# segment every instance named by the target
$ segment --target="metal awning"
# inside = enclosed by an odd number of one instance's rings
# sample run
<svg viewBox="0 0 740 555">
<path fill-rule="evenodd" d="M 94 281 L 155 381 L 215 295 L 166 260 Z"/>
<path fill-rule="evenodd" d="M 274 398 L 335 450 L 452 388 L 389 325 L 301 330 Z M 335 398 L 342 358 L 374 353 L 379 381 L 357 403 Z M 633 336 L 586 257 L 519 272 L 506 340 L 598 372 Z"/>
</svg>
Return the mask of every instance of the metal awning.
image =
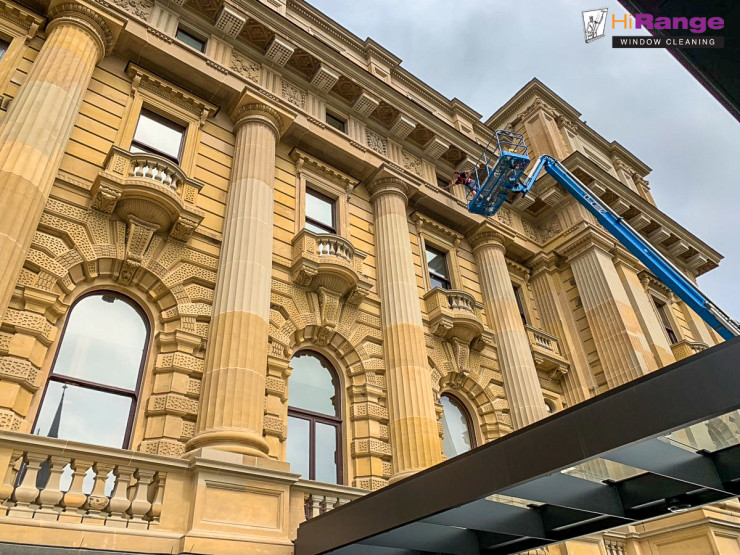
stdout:
<svg viewBox="0 0 740 555">
<path fill-rule="evenodd" d="M 498 554 L 514 553 L 670 514 L 737 496 L 740 491 L 740 338 L 736 338 L 610 391 L 301 524 L 296 542 L 296 555 L 325 553 L 375 555 L 440 553 L 461 554 L 487 553 Z"/>
</svg>

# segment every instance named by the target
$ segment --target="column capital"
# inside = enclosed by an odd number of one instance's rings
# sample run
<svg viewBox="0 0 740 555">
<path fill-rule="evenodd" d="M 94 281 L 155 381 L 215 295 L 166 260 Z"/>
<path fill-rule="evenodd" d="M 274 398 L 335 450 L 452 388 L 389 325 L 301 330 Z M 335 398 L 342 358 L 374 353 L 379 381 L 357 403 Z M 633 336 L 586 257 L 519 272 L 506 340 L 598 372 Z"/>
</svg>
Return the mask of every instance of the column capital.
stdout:
<svg viewBox="0 0 740 555">
<path fill-rule="evenodd" d="M 371 196 L 371 202 L 373 202 L 382 195 L 390 194 L 399 196 L 403 198 L 404 204 L 408 202 L 408 196 L 411 188 L 400 178 L 391 176 L 373 180 L 371 183 L 367 184 L 367 189 Z"/>
<path fill-rule="evenodd" d="M 557 250 L 558 254 L 566 258 L 568 262 L 572 262 L 576 258 L 582 254 L 591 250 L 596 249 L 603 251 L 606 255 L 610 256 L 614 243 L 602 236 L 602 234 L 592 227 L 587 227 L 575 236 L 568 242 Z"/>
<path fill-rule="evenodd" d="M 487 247 L 499 249 L 504 253 L 506 249 L 506 245 L 509 241 L 502 233 L 497 230 L 489 223 L 483 223 L 466 238 L 474 251 Z"/>
<path fill-rule="evenodd" d="M 285 127 L 281 115 L 277 110 L 266 104 L 258 102 L 251 102 L 240 104 L 230 115 L 236 129 L 247 123 L 262 123 L 268 125 L 274 132 L 276 141 L 281 135 Z"/>
<path fill-rule="evenodd" d="M 543 272 L 551 273 L 557 270 L 557 255 L 550 252 L 546 253 L 542 252 L 537 254 L 528 260 L 528 265 L 532 268 L 531 275 L 533 278 Z"/>
<path fill-rule="evenodd" d="M 71 24 L 81 28 L 94 38 L 99 48 L 98 62 L 105 56 L 111 53 L 121 32 L 126 25 L 126 21 L 108 13 L 104 13 L 84 2 L 75 0 L 52 2 L 48 12 L 49 21 L 47 25 L 47 32 L 62 24 Z"/>
</svg>

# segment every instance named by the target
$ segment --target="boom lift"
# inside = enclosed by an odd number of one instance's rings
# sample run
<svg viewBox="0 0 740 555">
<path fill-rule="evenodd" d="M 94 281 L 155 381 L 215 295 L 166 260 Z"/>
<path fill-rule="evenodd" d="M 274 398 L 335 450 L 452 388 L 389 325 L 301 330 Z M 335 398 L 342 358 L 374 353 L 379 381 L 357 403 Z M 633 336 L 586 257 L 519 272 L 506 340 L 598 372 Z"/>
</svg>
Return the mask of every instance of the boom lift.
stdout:
<svg viewBox="0 0 740 555">
<path fill-rule="evenodd" d="M 616 238 L 621 244 L 714 329 L 725 340 L 740 335 L 740 326 L 713 303 L 669 260 L 646 240 L 558 161 L 545 154 L 538 158 L 529 177 L 524 172 L 530 161 L 523 135 L 511 131 L 497 130 L 475 167 L 476 180 L 479 185 L 476 191 L 469 191 L 468 211 L 474 213 L 492 217 L 507 199 L 518 194 L 526 195 L 543 169 L 555 179 L 559 184 L 594 216 L 600 224 Z M 495 140 L 495 150 L 489 150 Z"/>
</svg>

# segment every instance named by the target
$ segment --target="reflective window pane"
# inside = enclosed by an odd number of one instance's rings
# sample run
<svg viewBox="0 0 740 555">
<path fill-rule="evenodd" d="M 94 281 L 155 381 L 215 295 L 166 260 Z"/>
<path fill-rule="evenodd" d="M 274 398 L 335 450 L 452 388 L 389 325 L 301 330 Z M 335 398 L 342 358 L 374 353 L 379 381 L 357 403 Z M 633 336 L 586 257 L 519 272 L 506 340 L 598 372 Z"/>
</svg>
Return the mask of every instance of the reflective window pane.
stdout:
<svg viewBox="0 0 740 555">
<path fill-rule="evenodd" d="M 7 51 L 9 47 L 9 43 L 7 41 L 3 40 L 0 39 L 0 59 L 4 56 Z"/>
<path fill-rule="evenodd" d="M 428 247 L 426 249 L 426 256 L 430 279 L 432 288 L 437 287 L 450 290 L 451 286 L 446 260 L 446 256 L 444 253 Z"/>
<path fill-rule="evenodd" d="M 337 388 L 334 375 L 328 368 L 323 359 L 308 353 L 303 353 L 293 358 L 291 362 L 293 370 L 289 379 L 289 406 L 295 408 L 338 417 L 337 404 Z"/>
<path fill-rule="evenodd" d="M 152 152 L 164 155 L 175 160 L 179 160 L 181 147 L 184 131 L 183 127 L 151 112 L 142 109 L 133 139 L 132 152 Z"/>
<path fill-rule="evenodd" d="M 132 398 L 87 388 L 50 381 L 44 399 L 36 424 L 35 434 L 116 448 L 125 447 L 124 442 L 129 420 Z"/>
<path fill-rule="evenodd" d="M 314 192 L 307 189 L 306 196 L 306 228 L 317 233 L 335 233 L 334 210 L 334 202 L 330 199 Z"/>
<path fill-rule="evenodd" d="M 205 47 L 205 41 L 182 29 L 178 28 L 176 34 L 176 38 L 180 41 L 197 50 L 204 53 Z"/>
<path fill-rule="evenodd" d="M 472 446 L 467 416 L 459 406 L 447 396 L 443 395 L 440 399 L 443 409 L 442 421 L 444 432 L 443 446 L 445 456 L 450 458 L 470 450 Z"/>
<path fill-rule="evenodd" d="M 317 421 L 315 431 L 315 479 L 322 482 L 337 483 L 338 478 L 337 469 L 337 430 L 335 426 L 319 422 Z"/>
<path fill-rule="evenodd" d="M 310 475 L 310 432 L 310 421 L 290 416 L 289 415 L 288 420 L 286 459 L 290 464 L 291 472 L 301 474 L 303 478 L 309 479 Z"/>
<path fill-rule="evenodd" d="M 134 391 L 137 384 L 140 366 L 146 345 L 147 331 L 146 325 L 140 314 L 129 304 L 116 296 L 100 294 L 86 297 L 76 304 L 72 310 L 67 323 L 62 342 L 53 370 L 54 374 L 69 376 L 83 380 Z"/>
</svg>

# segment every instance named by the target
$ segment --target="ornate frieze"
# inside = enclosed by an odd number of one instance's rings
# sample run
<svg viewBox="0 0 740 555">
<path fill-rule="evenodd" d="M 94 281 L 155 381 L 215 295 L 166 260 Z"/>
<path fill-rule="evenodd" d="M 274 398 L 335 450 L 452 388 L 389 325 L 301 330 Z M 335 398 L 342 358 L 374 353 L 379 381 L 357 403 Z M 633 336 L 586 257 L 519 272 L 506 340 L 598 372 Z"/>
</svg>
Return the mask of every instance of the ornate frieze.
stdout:
<svg viewBox="0 0 740 555">
<path fill-rule="evenodd" d="M 381 135 L 367 128 L 366 132 L 367 146 L 372 150 L 384 156 L 388 156 L 388 140 Z"/>
</svg>

